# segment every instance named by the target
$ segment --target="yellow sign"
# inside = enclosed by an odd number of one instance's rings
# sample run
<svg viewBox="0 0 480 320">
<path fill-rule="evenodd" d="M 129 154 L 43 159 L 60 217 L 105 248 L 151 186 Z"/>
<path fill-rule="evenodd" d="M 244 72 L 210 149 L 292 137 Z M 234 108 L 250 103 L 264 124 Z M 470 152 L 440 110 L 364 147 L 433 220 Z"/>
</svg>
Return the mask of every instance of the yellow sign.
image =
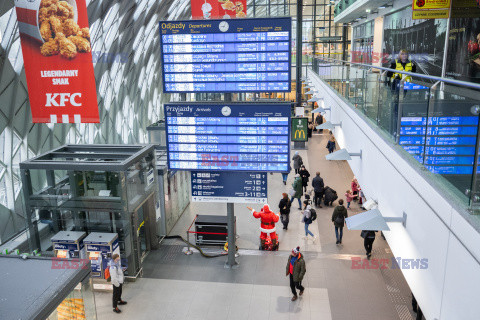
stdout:
<svg viewBox="0 0 480 320">
<path fill-rule="evenodd" d="M 449 17 L 449 9 L 445 9 L 447 10 L 421 10 L 413 11 L 412 19 L 445 19 Z"/>
<path fill-rule="evenodd" d="M 301 130 L 296 130 L 294 136 L 295 139 L 304 139 L 306 138 L 305 131 Z"/>
<path fill-rule="evenodd" d="M 449 9 L 450 7 L 450 0 L 413 0 L 413 4 L 412 6 L 413 10 L 419 10 L 438 9 Z"/>
</svg>

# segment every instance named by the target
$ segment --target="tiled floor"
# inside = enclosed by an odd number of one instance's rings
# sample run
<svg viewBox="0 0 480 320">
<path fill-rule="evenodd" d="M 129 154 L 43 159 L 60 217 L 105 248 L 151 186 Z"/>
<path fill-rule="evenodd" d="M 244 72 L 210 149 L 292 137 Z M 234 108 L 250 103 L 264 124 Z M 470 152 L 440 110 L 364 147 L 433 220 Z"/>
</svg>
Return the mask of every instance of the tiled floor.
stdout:
<svg viewBox="0 0 480 320">
<path fill-rule="evenodd" d="M 190 256 L 183 254 L 184 244 L 176 240 L 166 240 L 159 250 L 151 252 L 145 260 L 143 278 L 125 285 L 123 298 L 128 301 L 121 315 L 113 314 L 111 306 L 111 293 L 96 293 L 98 319 L 293 319 L 376 320 L 403 320 L 412 319 L 409 291 L 400 270 L 352 269 L 352 257 L 364 257 L 363 241 L 359 231 L 344 230 L 343 245 L 336 245 L 334 231 L 331 220 L 332 207 L 317 209 L 318 219 L 309 227 L 318 238 L 315 242 L 303 240 L 304 234 L 300 211 L 292 210 L 288 231 L 282 230 L 281 224 L 277 225 L 281 249 L 277 252 L 258 252 L 259 221 L 254 219 L 244 205 L 235 205 L 237 224 L 239 255 L 239 268 L 231 270 L 224 268 L 225 257 L 206 259 L 196 253 Z M 327 135 L 316 135 L 309 143 L 309 151 L 299 151 L 312 175 L 319 170 L 326 183 L 337 191 L 341 199 L 350 185 L 353 175 L 346 162 L 329 162 L 325 161 Z M 290 302 L 291 294 L 285 274 L 285 268 L 290 250 L 299 244 L 307 262 L 307 271 L 303 284 L 307 288 L 303 297 L 294 302 Z M 227 205 L 196 203 L 190 205 L 171 233 L 183 235 L 196 214 L 225 214 Z M 275 210 L 283 192 L 287 192 L 293 179 L 290 173 L 287 187 L 282 184 L 280 174 L 269 175 L 269 203 Z M 379 235 L 374 244 L 373 258 L 392 258 L 387 244 Z M 353 204 L 353 209 L 348 213 L 353 214 L 361 211 L 357 204 Z"/>
</svg>

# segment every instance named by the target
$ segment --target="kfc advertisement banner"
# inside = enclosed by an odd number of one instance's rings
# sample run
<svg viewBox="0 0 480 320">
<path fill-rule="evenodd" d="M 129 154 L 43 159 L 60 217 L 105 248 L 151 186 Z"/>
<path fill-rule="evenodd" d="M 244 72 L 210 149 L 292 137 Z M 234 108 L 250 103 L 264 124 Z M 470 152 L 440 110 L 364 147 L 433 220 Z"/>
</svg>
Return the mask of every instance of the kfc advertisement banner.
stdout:
<svg viewBox="0 0 480 320">
<path fill-rule="evenodd" d="M 16 9 L 21 41 L 33 123 L 99 123 L 99 117 L 94 72 L 92 58 L 88 17 L 86 4 L 85 0 L 15 0 Z"/>
<path fill-rule="evenodd" d="M 192 19 L 221 19 L 242 18 L 246 18 L 246 11 L 247 9 L 246 0 L 191 0 Z"/>
</svg>

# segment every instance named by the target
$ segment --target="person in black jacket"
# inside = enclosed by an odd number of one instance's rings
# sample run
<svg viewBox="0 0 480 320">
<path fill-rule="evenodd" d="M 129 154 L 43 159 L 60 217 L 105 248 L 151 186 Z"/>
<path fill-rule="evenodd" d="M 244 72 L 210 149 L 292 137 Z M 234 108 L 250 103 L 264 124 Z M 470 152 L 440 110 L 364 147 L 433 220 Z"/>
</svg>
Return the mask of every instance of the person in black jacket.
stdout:
<svg viewBox="0 0 480 320">
<path fill-rule="evenodd" d="M 375 232 L 377 231 L 368 230 L 364 230 L 362 231 L 362 235 L 364 238 L 364 245 L 366 252 L 367 258 L 370 259 L 374 240 L 375 240 L 376 235 Z"/>
<path fill-rule="evenodd" d="M 330 206 L 334 204 L 333 203 L 338 197 L 336 191 L 331 188 L 327 186 L 324 190 L 324 203 L 326 206 Z"/>
<path fill-rule="evenodd" d="M 280 218 L 283 225 L 283 230 L 288 230 L 289 218 L 291 203 L 289 199 L 288 194 L 284 193 L 282 193 L 283 198 L 280 200 L 279 204 L 280 214 Z"/>
<path fill-rule="evenodd" d="M 343 198 L 338 201 L 339 205 L 337 207 L 336 206 L 332 215 L 332 221 L 335 227 L 335 231 L 336 239 L 337 239 L 336 244 L 340 244 L 342 243 L 343 233 L 343 228 L 345 224 L 345 220 L 348 216 L 347 210 L 343 205 Z"/>
<path fill-rule="evenodd" d="M 302 185 L 304 189 L 304 192 L 306 192 L 310 175 L 310 174 L 307 170 L 303 164 L 300 168 L 299 173 L 302 180 Z"/>
<path fill-rule="evenodd" d="M 314 202 L 315 206 L 322 208 L 321 203 L 323 197 L 324 189 L 324 182 L 322 178 L 320 176 L 320 172 L 316 172 L 316 176 L 313 178 L 312 182 L 312 186 L 314 189 Z"/>
</svg>

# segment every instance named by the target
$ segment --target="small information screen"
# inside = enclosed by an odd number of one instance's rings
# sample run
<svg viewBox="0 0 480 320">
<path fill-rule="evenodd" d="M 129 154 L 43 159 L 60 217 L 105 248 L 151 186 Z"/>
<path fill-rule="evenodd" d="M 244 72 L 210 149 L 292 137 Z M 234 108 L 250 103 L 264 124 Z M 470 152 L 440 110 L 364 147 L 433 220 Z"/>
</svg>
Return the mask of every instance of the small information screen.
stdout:
<svg viewBox="0 0 480 320">
<path fill-rule="evenodd" d="M 291 18 L 265 18 L 263 19 L 234 19 L 191 21 L 160 21 L 161 52 L 163 71 L 163 88 L 166 93 L 196 92 L 291 92 Z"/>
<path fill-rule="evenodd" d="M 192 202 L 218 202 L 241 203 L 267 203 L 267 173 L 233 172 L 197 172 L 193 171 L 191 174 L 192 192 Z"/>
<path fill-rule="evenodd" d="M 478 119 L 476 116 L 442 116 L 440 117 L 429 117 L 427 122 L 427 117 L 404 117 L 401 119 L 400 140 L 400 145 L 411 154 L 429 170 L 434 173 L 444 175 L 461 174 L 472 174 L 473 170 Z"/>
<path fill-rule="evenodd" d="M 290 137 L 290 123 L 291 103 L 265 104 L 197 104 L 164 104 L 166 121 L 168 162 L 169 168 L 174 170 L 205 171 L 238 171 L 261 172 L 287 172 L 289 167 Z"/>
</svg>

